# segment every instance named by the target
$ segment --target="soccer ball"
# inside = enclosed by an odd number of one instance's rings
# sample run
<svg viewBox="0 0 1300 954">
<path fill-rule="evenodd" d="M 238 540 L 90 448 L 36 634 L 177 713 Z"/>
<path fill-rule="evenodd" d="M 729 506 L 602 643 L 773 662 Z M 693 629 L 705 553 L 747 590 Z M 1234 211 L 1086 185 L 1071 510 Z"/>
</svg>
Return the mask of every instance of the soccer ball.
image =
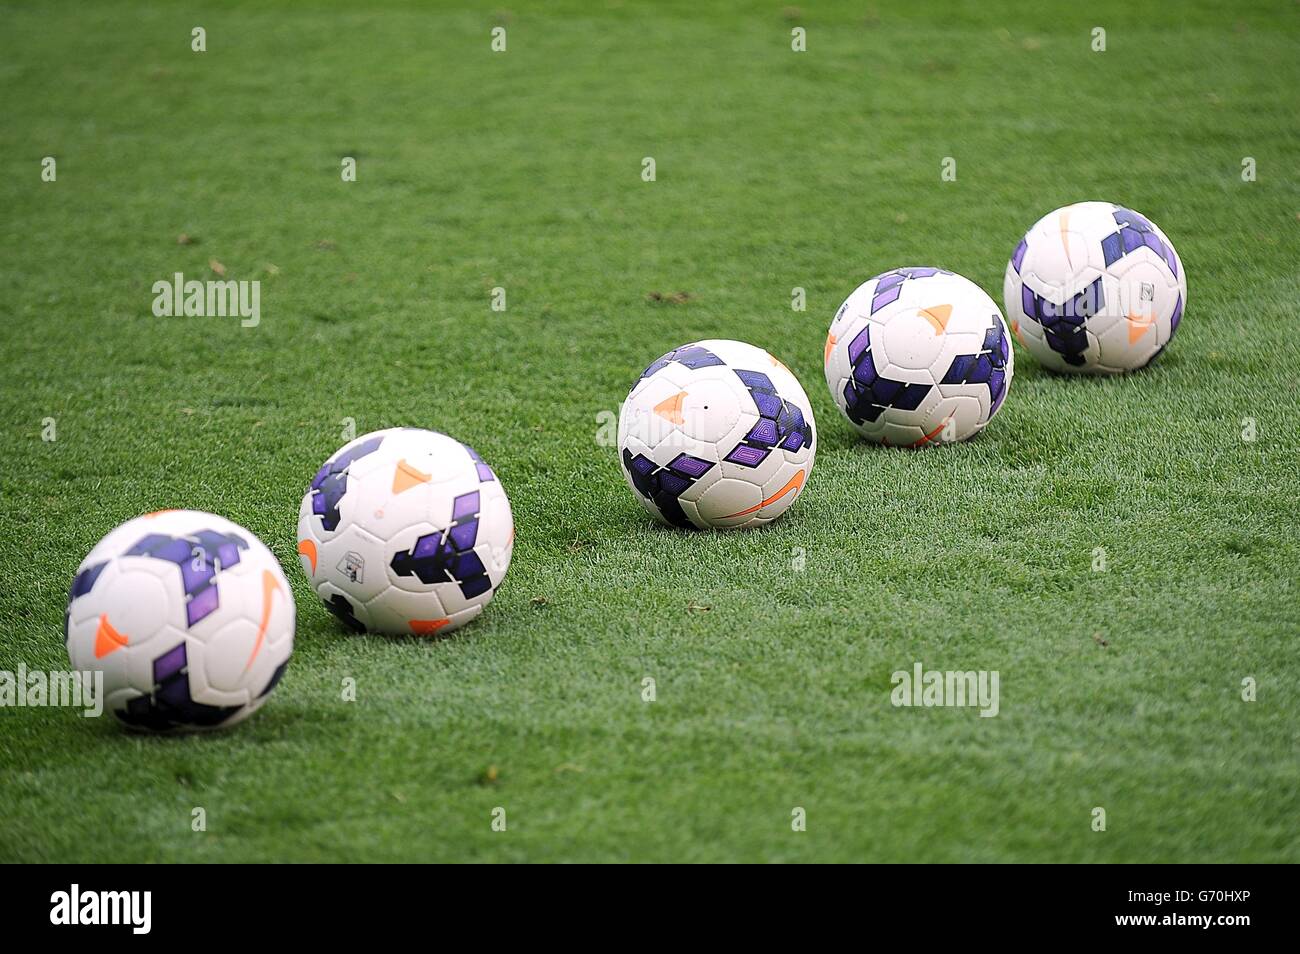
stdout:
<svg viewBox="0 0 1300 954">
<path fill-rule="evenodd" d="M 964 440 L 979 432 L 999 410 L 1013 377 L 1014 358 L 1005 321 L 993 300 L 974 283 L 955 273 L 932 267 L 906 267 L 886 272 L 861 284 L 841 306 L 830 327 L 824 353 L 825 380 L 838 407 L 865 439 L 883 444 L 914 447 Z"/>
<path fill-rule="evenodd" d="M 737 528 L 764 525 L 785 512 L 799 495 L 812 468 L 815 450 L 814 417 L 806 394 L 789 369 L 763 349 L 732 340 L 707 340 L 681 346 L 648 365 L 619 411 L 618 444 L 626 478 L 637 499 L 657 520 L 680 527 Z"/>
<path fill-rule="evenodd" d="M 301 503 L 298 527 L 298 551 L 305 574 L 326 607 L 353 631 L 425 635 L 446 635 L 479 615 L 503 580 L 511 559 L 514 534 L 510 501 L 493 471 L 472 448 L 438 432 L 413 428 L 394 428 L 366 434 L 345 445 L 319 469 Z"/>
<path fill-rule="evenodd" d="M 1082 202 L 1059 209 L 1041 218 L 1017 245 L 1005 272 L 1004 300 L 1011 326 L 1019 341 L 1043 364 L 1053 371 L 1115 373 L 1146 367 L 1168 345 L 1181 319 L 1186 301 L 1186 279 L 1177 252 L 1163 232 L 1144 216 L 1127 208 L 1103 202 Z"/>
<path fill-rule="evenodd" d="M 170 509 L 126 521 L 102 539 L 80 565 L 72 583 L 65 620 L 65 642 L 75 671 L 103 671 L 103 705 L 130 728 L 156 731 L 213 729 L 238 723 L 259 708 L 284 674 L 293 646 L 296 607 L 277 558 L 253 535 L 228 519 L 202 512 Z"/>
</svg>

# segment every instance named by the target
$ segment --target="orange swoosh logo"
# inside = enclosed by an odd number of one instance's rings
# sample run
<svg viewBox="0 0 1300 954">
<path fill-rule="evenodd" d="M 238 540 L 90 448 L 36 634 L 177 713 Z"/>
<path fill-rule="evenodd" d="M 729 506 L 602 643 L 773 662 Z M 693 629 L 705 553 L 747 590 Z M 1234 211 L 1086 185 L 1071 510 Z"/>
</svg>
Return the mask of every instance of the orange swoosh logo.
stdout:
<svg viewBox="0 0 1300 954">
<path fill-rule="evenodd" d="M 442 627 L 448 625 L 451 621 L 447 618 L 440 619 L 429 619 L 409 620 L 409 625 L 413 633 L 420 635 L 433 635 Z"/>
<path fill-rule="evenodd" d="M 259 652 L 263 644 L 266 631 L 268 626 L 275 592 L 282 589 L 276 576 L 270 570 L 263 570 L 262 580 L 263 586 L 263 597 L 262 614 L 254 647 L 244 671 L 249 669 Z"/>
<path fill-rule="evenodd" d="M 805 471 L 801 469 L 781 488 L 773 495 L 763 500 L 760 504 L 727 516 L 721 519 L 728 519 L 753 513 L 774 502 L 792 491 L 796 491 L 803 485 L 805 478 Z"/>
<path fill-rule="evenodd" d="M 1067 208 L 1062 210 L 1059 219 L 1059 225 L 1060 235 L 1065 253 L 1067 258 L 1067 262 L 1072 268 L 1072 262 L 1069 251 L 1068 232 L 1070 213 L 1069 209 Z"/>
<path fill-rule="evenodd" d="M 317 550 L 315 542 L 309 539 L 298 541 L 297 549 L 297 553 L 307 557 L 311 565 L 311 571 L 313 576 L 315 575 L 317 562 Z"/>
<path fill-rule="evenodd" d="M 915 442 L 910 446 L 914 448 L 922 446 L 932 440 L 943 431 L 951 417 L 944 420 L 938 427 Z"/>
<path fill-rule="evenodd" d="M 832 333 L 828 333 L 824 351 L 824 363 L 828 362 L 832 351 L 836 343 L 836 336 Z"/>
</svg>

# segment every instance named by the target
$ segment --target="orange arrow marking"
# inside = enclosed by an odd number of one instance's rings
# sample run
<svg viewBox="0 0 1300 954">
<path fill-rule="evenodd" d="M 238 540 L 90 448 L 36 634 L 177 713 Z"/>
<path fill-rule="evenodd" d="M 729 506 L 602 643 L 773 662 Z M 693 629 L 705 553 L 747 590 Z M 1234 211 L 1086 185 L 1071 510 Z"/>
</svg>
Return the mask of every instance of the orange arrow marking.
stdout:
<svg viewBox="0 0 1300 954">
<path fill-rule="evenodd" d="M 395 494 L 399 494 L 417 485 L 431 480 L 431 475 L 421 472 L 408 463 L 405 459 L 401 459 L 396 466 L 391 490 Z"/>
<path fill-rule="evenodd" d="M 101 614 L 95 638 L 94 655 L 98 659 L 128 645 L 128 637 L 120 633 L 109 623 L 107 614 Z"/>
<path fill-rule="evenodd" d="M 276 576 L 270 570 L 263 570 L 262 580 L 263 586 L 263 597 L 262 614 L 254 647 L 244 671 L 249 669 L 261 649 L 269 622 L 272 606 L 274 593 L 279 589 L 283 593 L 282 588 Z"/>
<path fill-rule="evenodd" d="M 683 399 L 688 395 L 683 391 L 655 405 L 653 410 L 658 415 L 674 424 L 681 425 L 684 421 L 681 408 Z"/>
<path fill-rule="evenodd" d="M 1129 343 L 1133 344 L 1137 341 L 1150 329 L 1154 326 L 1154 318 L 1150 315 L 1139 315 L 1129 312 L 1126 317 L 1128 322 L 1128 335 Z"/>
<path fill-rule="evenodd" d="M 944 304 L 920 310 L 918 314 L 930 322 L 935 329 L 936 336 L 943 333 L 946 329 L 946 325 L 950 319 L 952 311 L 952 305 Z"/>
<path fill-rule="evenodd" d="M 805 477 L 805 470 L 800 470 L 781 488 L 773 495 L 763 500 L 757 505 L 727 516 L 721 519 L 728 519 L 753 513 L 775 502 L 788 493 L 798 490 L 803 484 Z"/>
</svg>

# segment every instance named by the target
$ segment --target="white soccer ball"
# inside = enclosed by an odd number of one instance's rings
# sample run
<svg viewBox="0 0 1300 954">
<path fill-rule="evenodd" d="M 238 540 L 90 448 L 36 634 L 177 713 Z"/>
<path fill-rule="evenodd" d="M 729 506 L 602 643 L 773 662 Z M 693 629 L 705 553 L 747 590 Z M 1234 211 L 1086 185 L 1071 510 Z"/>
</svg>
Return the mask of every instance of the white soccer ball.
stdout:
<svg viewBox="0 0 1300 954">
<path fill-rule="evenodd" d="M 1065 372 L 1117 373 L 1147 366 L 1168 345 L 1183 315 L 1187 295 L 1185 271 L 1171 241 L 1149 219 L 1129 209 L 1106 202 L 1083 202 L 1057 209 L 1040 219 L 1017 245 L 1004 275 L 1004 303 L 1016 338 L 1048 369 Z"/>
<path fill-rule="evenodd" d="M 323 604 L 353 631 L 443 636 L 479 616 L 503 580 L 511 559 L 514 533 L 509 499 L 493 471 L 472 448 L 438 432 L 412 428 L 395 428 L 362 435 L 343 447 L 320 468 L 303 499 L 298 523 L 298 551 L 304 572 Z"/>
<path fill-rule="evenodd" d="M 886 272 L 863 283 L 843 302 L 830 327 L 824 353 L 825 380 L 838 407 L 865 439 L 883 444 L 916 447 L 964 440 L 979 432 L 1000 408 L 1013 378 L 1014 361 L 1007 328 L 997 305 L 981 288 L 962 276 L 933 267 L 907 267 Z"/>
<path fill-rule="evenodd" d="M 222 517 L 196 511 L 170 510 L 134 518 L 105 536 L 82 562 L 72 584 L 65 623 L 66 644 L 75 671 L 103 671 L 104 706 L 130 728 L 158 731 L 219 728 L 238 723 L 260 707 L 282 676 L 292 651 L 296 610 L 289 586 L 275 557 L 252 533 Z"/>
<path fill-rule="evenodd" d="M 635 495 L 647 511 L 662 522 L 681 527 L 738 528 L 767 524 L 787 510 L 802 491 L 815 459 L 814 415 L 804 390 L 786 366 L 764 350 L 739 341 L 706 340 L 678 347 L 647 366 L 619 411 L 618 445 L 625 476 Z"/>
</svg>

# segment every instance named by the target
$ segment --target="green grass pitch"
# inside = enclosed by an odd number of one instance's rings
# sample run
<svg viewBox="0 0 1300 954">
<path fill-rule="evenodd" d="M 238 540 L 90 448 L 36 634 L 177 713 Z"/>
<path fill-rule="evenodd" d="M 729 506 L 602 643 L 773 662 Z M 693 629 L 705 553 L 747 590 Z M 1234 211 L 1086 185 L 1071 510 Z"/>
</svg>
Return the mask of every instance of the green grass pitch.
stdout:
<svg viewBox="0 0 1300 954">
<path fill-rule="evenodd" d="M 0 861 L 472 860 L 477 861 L 1300 861 L 1300 784 L 1297 301 L 1300 296 L 1300 10 L 1292 3 L 1078 4 L 670 3 L 507 2 L 499 13 L 394 4 L 6 4 L 0 15 L 0 428 L 0 669 L 67 667 L 60 626 L 71 571 L 104 532 L 138 513 L 171 506 L 218 511 L 258 534 L 281 558 L 298 598 L 297 648 L 285 679 L 261 713 L 224 735 L 143 739 L 64 709 L 0 709 Z M 1007 404 L 977 441 L 915 454 L 863 445 L 836 412 L 822 380 L 821 349 L 833 311 L 860 280 L 899 264 L 937 264 L 969 276 L 1000 300 L 1004 264 L 1023 230 L 1052 207 L 1095 197 L 1143 210 L 1175 241 L 1189 276 L 1189 309 L 1174 344 L 1149 370 L 1120 380 L 1064 379 L 1044 373 L 1021 348 Z M 311 595 L 294 557 L 296 509 L 311 474 L 339 444 L 345 417 L 361 432 L 399 424 L 432 427 L 474 444 L 505 481 L 519 537 L 507 582 L 480 621 L 443 641 L 347 636 Z M 801 379 L 814 404 L 821 448 L 804 497 L 768 529 L 727 535 L 657 529 L 625 487 L 604 421 L 651 358 L 703 337 L 738 337 L 772 349 Z M 889 675 L 920 660 L 927 668 L 1000 671 L 1001 713 L 892 707 Z M 152 315 L 152 282 L 214 276 L 262 281 L 261 323 Z M 492 53 L 490 29 L 503 23 L 508 51 Z M 358 159 L 357 182 L 341 181 L 343 156 Z M 957 159 L 957 181 L 940 181 L 943 157 Z M 807 29 L 807 52 L 791 51 L 793 27 Z M 207 52 L 191 52 L 193 27 L 206 29 Z M 193 808 L 206 809 L 207 832 L 190 831 Z M 57 159 L 57 181 L 41 181 L 44 156 Z M 495 286 L 507 289 L 507 311 L 489 308 Z M 791 310 L 793 287 L 806 288 L 807 311 Z"/>
</svg>

